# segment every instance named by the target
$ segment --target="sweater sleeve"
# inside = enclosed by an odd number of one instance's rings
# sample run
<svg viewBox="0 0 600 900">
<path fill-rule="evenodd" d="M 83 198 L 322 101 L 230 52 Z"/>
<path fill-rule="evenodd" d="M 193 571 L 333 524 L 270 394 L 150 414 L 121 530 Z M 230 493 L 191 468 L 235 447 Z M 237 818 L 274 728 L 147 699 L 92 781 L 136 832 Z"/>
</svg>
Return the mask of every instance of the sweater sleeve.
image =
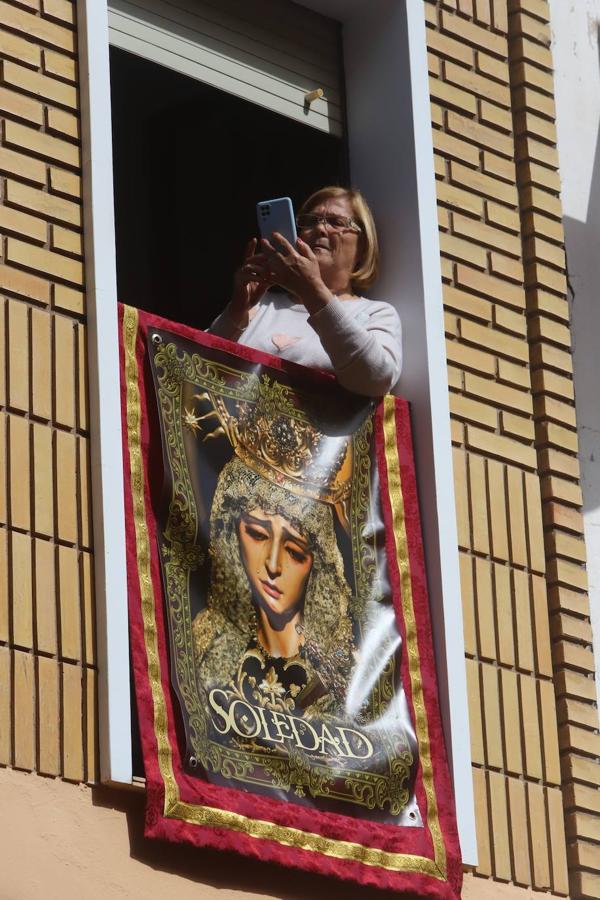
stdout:
<svg viewBox="0 0 600 900">
<path fill-rule="evenodd" d="M 366 321 L 357 319 L 352 313 L 350 304 L 333 297 L 329 303 L 316 313 L 309 317 L 308 321 L 317 334 L 325 351 L 329 356 L 339 382 L 350 391 L 367 396 L 380 396 L 391 390 L 399 379 L 402 363 L 402 345 L 401 324 L 398 314 L 390 304 L 372 301 L 372 309 L 368 309 Z"/>
<path fill-rule="evenodd" d="M 231 317 L 229 303 L 218 316 L 213 321 L 207 331 L 212 334 L 233 341 L 237 341 L 244 330 L 237 325 Z"/>
</svg>

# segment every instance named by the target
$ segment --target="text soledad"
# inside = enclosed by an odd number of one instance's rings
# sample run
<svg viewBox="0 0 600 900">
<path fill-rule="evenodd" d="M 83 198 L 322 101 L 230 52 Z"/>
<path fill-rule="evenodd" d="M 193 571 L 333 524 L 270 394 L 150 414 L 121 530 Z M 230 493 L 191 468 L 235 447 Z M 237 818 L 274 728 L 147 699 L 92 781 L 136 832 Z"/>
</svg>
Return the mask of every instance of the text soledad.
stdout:
<svg viewBox="0 0 600 900">
<path fill-rule="evenodd" d="M 209 692 L 209 702 L 216 715 L 212 717 L 213 726 L 220 735 L 228 735 L 232 732 L 245 739 L 260 739 L 279 744 L 290 743 L 305 751 L 331 757 L 358 759 L 367 759 L 373 755 L 374 747 L 368 737 L 355 729 L 316 720 L 311 721 L 281 712 L 254 706 L 225 690 L 216 688 Z"/>
</svg>

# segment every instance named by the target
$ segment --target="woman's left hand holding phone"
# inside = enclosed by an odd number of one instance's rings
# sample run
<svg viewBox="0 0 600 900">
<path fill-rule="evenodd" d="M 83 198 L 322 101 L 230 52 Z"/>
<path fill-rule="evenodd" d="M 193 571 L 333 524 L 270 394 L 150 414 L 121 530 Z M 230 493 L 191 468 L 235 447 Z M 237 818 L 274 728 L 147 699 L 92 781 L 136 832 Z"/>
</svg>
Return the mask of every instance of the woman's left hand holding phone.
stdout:
<svg viewBox="0 0 600 900">
<path fill-rule="evenodd" d="M 264 254 L 256 254 L 257 241 L 255 237 L 247 243 L 242 264 L 236 271 L 234 277 L 232 295 L 230 303 L 230 316 L 238 327 L 242 330 L 248 325 L 250 310 L 259 303 L 269 287 L 273 282 Z"/>
</svg>

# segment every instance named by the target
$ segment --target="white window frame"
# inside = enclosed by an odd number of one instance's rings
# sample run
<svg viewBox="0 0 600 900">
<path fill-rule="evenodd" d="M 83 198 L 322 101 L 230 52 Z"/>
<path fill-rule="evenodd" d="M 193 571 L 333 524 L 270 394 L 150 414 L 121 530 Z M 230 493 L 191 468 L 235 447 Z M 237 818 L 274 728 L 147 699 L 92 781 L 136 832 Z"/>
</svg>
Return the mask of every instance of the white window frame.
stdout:
<svg viewBox="0 0 600 900">
<path fill-rule="evenodd" d="M 344 23 L 344 54 L 351 174 L 372 203 L 381 232 L 383 268 L 377 295 L 398 305 L 405 336 L 402 394 L 411 401 L 418 480 L 437 668 L 448 676 L 439 679 L 440 703 L 454 787 L 463 864 L 476 866 L 477 858 L 451 442 L 440 257 L 423 0 L 304 0 L 304 5 Z M 132 783 L 131 759 L 129 662 L 118 343 L 107 0 L 78 0 L 83 149 L 84 215 L 92 435 L 92 475 L 99 657 L 100 764 L 102 781 L 117 784 Z"/>
</svg>

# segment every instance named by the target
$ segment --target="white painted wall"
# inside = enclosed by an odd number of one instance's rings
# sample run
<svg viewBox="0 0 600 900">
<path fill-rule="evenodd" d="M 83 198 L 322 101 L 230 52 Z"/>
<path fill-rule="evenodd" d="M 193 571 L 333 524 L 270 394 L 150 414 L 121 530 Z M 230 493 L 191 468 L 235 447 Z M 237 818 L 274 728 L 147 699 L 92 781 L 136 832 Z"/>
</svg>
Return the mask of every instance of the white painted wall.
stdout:
<svg viewBox="0 0 600 900">
<path fill-rule="evenodd" d="M 571 301 L 576 399 L 591 610 L 598 683 L 600 683 L 600 313 L 600 51 L 599 43 L 600 0 L 549 0 L 551 8 L 559 155 L 569 280 L 572 291 Z"/>
<path fill-rule="evenodd" d="M 81 89 L 81 106 L 83 161 L 83 195 L 88 331 L 91 471 L 98 657 L 101 661 L 98 674 L 100 773 L 103 782 L 131 783 L 132 773 L 131 715 L 124 506 L 118 342 L 116 266 L 114 225 L 109 65 L 108 28 L 106 4 L 78 0 L 77 9 Z"/>
</svg>

